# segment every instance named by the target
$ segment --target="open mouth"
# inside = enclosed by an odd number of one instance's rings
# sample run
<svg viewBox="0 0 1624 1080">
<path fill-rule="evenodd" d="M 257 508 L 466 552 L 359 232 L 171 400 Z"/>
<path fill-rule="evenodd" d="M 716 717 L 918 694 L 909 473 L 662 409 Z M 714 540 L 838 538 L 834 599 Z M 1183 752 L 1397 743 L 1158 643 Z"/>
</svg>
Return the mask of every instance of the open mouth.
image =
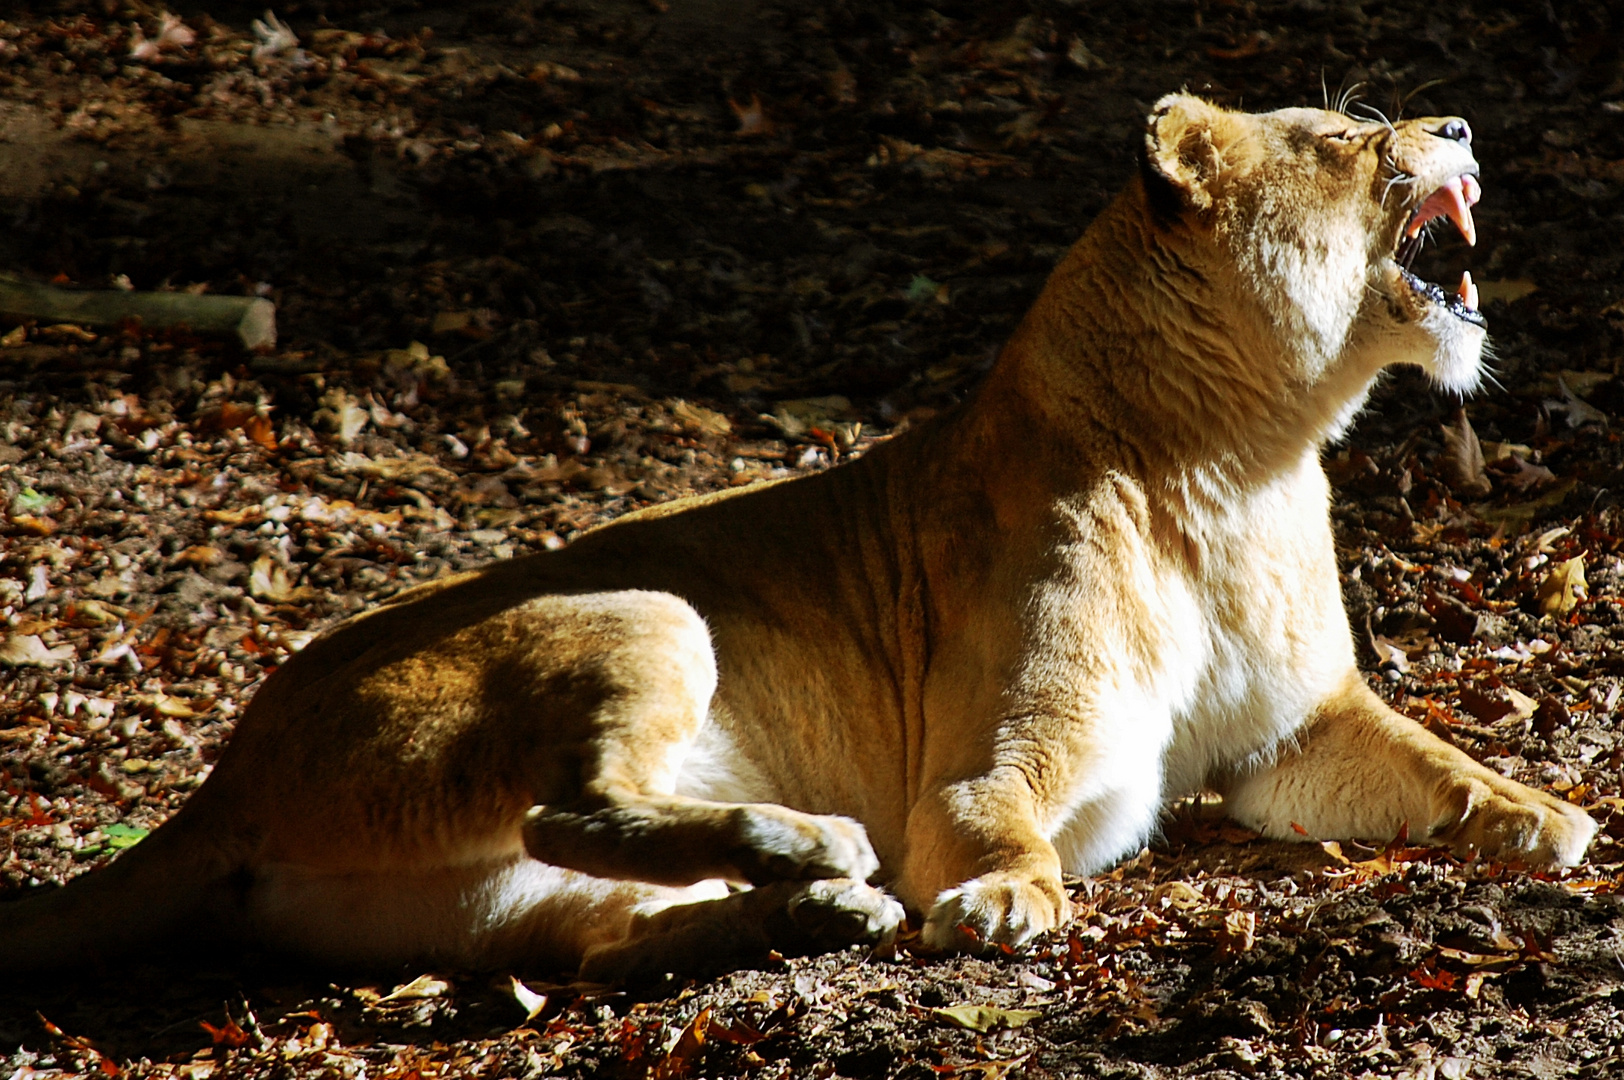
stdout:
<svg viewBox="0 0 1624 1080">
<path fill-rule="evenodd" d="M 1471 210 L 1481 197 L 1481 189 L 1475 175 L 1463 174 L 1452 178 L 1426 198 L 1413 213 L 1403 231 L 1393 257 L 1405 282 L 1417 295 L 1443 307 L 1455 317 L 1481 327 L 1486 327 L 1486 320 L 1478 310 L 1478 292 L 1469 272 L 1464 272 L 1457 290 L 1451 296 L 1442 286 L 1422 279 L 1412 272 L 1411 267 L 1424 242 L 1426 226 L 1435 219 L 1447 217 L 1458 229 L 1469 245 L 1475 246 L 1476 236 Z"/>
</svg>

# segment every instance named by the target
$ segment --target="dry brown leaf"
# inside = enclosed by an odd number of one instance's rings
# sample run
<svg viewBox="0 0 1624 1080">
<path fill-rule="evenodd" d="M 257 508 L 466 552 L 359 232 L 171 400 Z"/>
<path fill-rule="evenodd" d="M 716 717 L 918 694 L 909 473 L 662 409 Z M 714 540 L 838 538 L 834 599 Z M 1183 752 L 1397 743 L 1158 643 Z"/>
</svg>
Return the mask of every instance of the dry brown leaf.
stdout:
<svg viewBox="0 0 1624 1080">
<path fill-rule="evenodd" d="M 963 1004 L 930 1009 L 930 1015 L 951 1025 L 968 1030 L 985 1033 L 998 1029 L 1015 1029 L 1025 1026 L 1043 1015 L 1040 1010 L 1006 1009 L 974 1004 Z"/>
<path fill-rule="evenodd" d="M 1256 931 L 1256 914 L 1250 911 L 1233 911 L 1227 914 L 1218 928 L 1218 940 L 1221 951 L 1228 953 L 1236 953 L 1248 951 L 1255 945 Z"/>
<path fill-rule="evenodd" d="M 526 1022 L 532 1020 L 546 1007 L 548 1000 L 547 995 L 538 993 L 527 986 L 515 976 L 510 976 L 511 984 L 511 991 L 519 1005 L 527 1011 Z"/>
<path fill-rule="evenodd" d="M 1463 407 L 1456 411 L 1454 427 L 1446 425 L 1441 428 L 1445 449 L 1438 461 L 1446 483 L 1460 495 L 1475 498 L 1484 498 L 1492 492 L 1492 485 L 1486 472 L 1483 449 Z"/>
<path fill-rule="evenodd" d="M 758 95 L 752 94 L 749 102 L 742 104 L 730 99 L 729 104 L 738 121 L 737 136 L 763 136 L 773 134 L 774 125 L 768 116 Z"/>
<path fill-rule="evenodd" d="M 1565 617 L 1580 603 L 1589 598 L 1583 556 L 1576 556 L 1554 566 L 1539 587 L 1536 596 L 1541 615 Z"/>
<path fill-rule="evenodd" d="M 446 994 L 451 988 L 450 983 L 426 974 L 396 987 L 388 994 L 378 999 L 379 1003 L 437 998 Z"/>
<path fill-rule="evenodd" d="M 203 544 L 190 546 L 180 553 L 178 560 L 199 569 L 205 568 L 216 565 L 224 559 L 225 555 L 224 551 L 215 546 Z"/>
<path fill-rule="evenodd" d="M 690 403 L 682 399 L 675 399 L 670 406 L 673 415 L 685 425 L 702 433 L 716 435 L 725 435 L 731 432 L 732 426 L 727 417 L 716 411 Z"/>
<path fill-rule="evenodd" d="M 37 634 L 10 635 L 0 646 L 0 663 L 12 666 L 26 666 L 53 667 L 72 664 L 77 655 L 73 645 L 64 645 L 53 648 L 47 647 Z"/>
<path fill-rule="evenodd" d="M 1609 421 L 1605 413 L 1589 404 L 1576 394 L 1561 374 L 1557 376 L 1557 386 L 1562 397 L 1561 401 L 1547 400 L 1545 404 L 1547 410 L 1565 412 L 1567 425 L 1571 428 L 1578 428 L 1588 424 L 1596 424 L 1606 427 Z"/>
<path fill-rule="evenodd" d="M 1541 512 L 1561 505 L 1577 485 L 1577 478 L 1570 477 L 1531 501 L 1502 507 L 1497 507 L 1482 502 L 1471 507 L 1472 512 L 1483 521 L 1492 525 L 1503 525 L 1508 534 L 1520 534 L 1529 530 L 1535 517 Z"/>
<path fill-rule="evenodd" d="M 10 524 L 20 532 L 37 537 L 48 537 L 55 533 L 58 527 L 56 522 L 49 517 L 23 514 L 10 516 Z"/>
<path fill-rule="evenodd" d="M 1537 701 L 1508 686 L 1494 689 L 1480 689 L 1463 685 L 1460 690 L 1460 702 L 1473 716 L 1485 723 L 1494 723 L 1504 719 L 1522 720 L 1533 716 L 1538 706 Z"/>
<path fill-rule="evenodd" d="M 1496 460 L 1493 472 L 1518 492 L 1523 492 L 1555 482 L 1556 476 L 1552 471 L 1542 465 L 1532 464 L 1519 455 L 1511 454 Z"/>
<path fill-rule="evenodd" d="M 315 590 L 308 587 L 296 587 L 287 569 L 279 564 L 269 555 L 261 555 L 252 565 L 249 582 L 249 591 L 255 598 L 276 603 L 292 603 L 313 599 L 319 594 Z"/>
</svg>

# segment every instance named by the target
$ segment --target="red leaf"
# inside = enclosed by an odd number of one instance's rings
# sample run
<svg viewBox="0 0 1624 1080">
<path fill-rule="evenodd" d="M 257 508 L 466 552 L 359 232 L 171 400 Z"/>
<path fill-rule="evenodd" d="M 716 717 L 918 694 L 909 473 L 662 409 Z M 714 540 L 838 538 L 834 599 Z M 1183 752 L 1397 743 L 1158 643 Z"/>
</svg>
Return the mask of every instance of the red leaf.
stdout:
<svg viewBox="0 0 1624 1080">
<path fill-rule="evenodd" d="M 1424 964 L 1409 973 L 1411 979 L 1426 990 L 1453 990 L 1459 982 L 1459 974 L 1446 970 L 1436 969 L 1433 965 L 1433 961 L 1429 960 Z"/>
<path fill-rule="evenodd" d="M 31 815 L 20 823 L 29 826 L 40 826 L 54 824 L 56 820 L 43 810 L 37 793 L 29 792 L 28 797 L 31 809 Z"/>
<path fill-rule="evenodd" d="M 217 1027 L 205 1021 L 200 1021 L 200 1026 L 211 1035 L 214 1045 L 222 1045 L 234 1049 L 248 1045 L 252 1040 L 251 1036 L 245 1031 L 228 1015 L 224 1025 Z"/>
</svg>

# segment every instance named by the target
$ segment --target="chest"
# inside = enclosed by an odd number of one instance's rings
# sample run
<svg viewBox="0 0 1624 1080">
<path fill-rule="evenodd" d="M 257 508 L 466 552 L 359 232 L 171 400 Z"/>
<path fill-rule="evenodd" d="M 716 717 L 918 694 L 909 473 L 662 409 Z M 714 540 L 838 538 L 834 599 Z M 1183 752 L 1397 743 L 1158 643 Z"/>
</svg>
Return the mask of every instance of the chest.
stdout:
<svg viewBox="0 0 1624 1080">
<path fill-rule="evenodd" d="M 1312 469 L 1202 522 L 1203 531 L 1187 541 L 1196 558 L 1162 559 L 1156 585 L 1167 647 L 1152 664 L 1163 681 L 1166 712 L 1165 788 L 1172 796 L 1198 789 L 1214 772 L 1271 749 L 1303 725 L 1354 664 L 1352 643 L 1338 579 L 1323 476 L 1314 462 Z"/>
</svg>

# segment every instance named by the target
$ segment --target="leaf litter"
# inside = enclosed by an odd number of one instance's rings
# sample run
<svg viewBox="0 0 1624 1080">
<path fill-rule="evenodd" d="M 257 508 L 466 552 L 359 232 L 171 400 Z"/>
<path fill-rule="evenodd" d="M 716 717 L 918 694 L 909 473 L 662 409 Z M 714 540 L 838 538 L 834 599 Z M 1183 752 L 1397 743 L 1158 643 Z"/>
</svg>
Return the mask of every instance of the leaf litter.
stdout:
<svg viewBox="0 0 1624 1080">
<path fill-rule="evenodd" d="M 9 269 L 63 285 L 264 295 L 277 302 L 281 345 L 252 356 L 184 333 L 17 323 L 0 335 L 0 694 L 0 887 L 12 893 L 104 863 L 175 811 L 206 773 L 260 679 L 332 621 L 436 574 L 558 544 L 629 509 L 679 495 L 820 470 L 957 401 L 972 387 L 1062 251 L 1127 176 L 1143 102 L 1182 84 L 1233 102 L 1316 103 L 1321 69 L 1412 99 L 1409 111 L 1468 115 L 1493 184 L 1483 208 L 1483 297 L 1504 386 L 1457 408 L 1403 373 L 1388 381 L 1346 443 L 1328 451 L 1345 593 L 1378 693 L 1493 768 L 1587 807 L 1604 826 L 1586 866 L 1555 876 L 1456 860 L 1398 838 L 1279 845 L 1219 819 L 1211 800 L 1176 809 L 1147 854 L 1071 888 L 1077 918 L 1024 953 L 941 959 L 914 950 L 783 960 L 714 980 L 629 990 L 573 984 L 565 972 L 314 974 L 253 954 L 219 972 L 232 940 L 200 942 L 207 959 L 68 988 L 8 987 L 0 997 L 0 1073 L 14 1074 L 667 1076 L 1481 1075 L 1616 1071 L 1624 822 L 1618 706 L 1624 691 L 1618 356 L 1620 255 L 1586 216 L 1618 197 L 1620 145 L 1607 48 L 1617 16 L 1596 5 L 1438 21 L 1423 4 L 1393 4 L 1357 23 L 1314 7 L 1173 9 L 1152 21 L 1138 6 L 764 9 L 720 28 L 676 21 L 663 3 L 464 12 L 442 5 L 328 5 L 324 22 L 297 4 L 241 23 L 131 3 L 11 14 L 0 25 L 0 91 L 34 155 L 64 148 L 54 174 L 18 168 L 19 211 L 2 238 Z M 356 226 L 353 206 L 377 207 L 377 230 Z"/>
</svg>

